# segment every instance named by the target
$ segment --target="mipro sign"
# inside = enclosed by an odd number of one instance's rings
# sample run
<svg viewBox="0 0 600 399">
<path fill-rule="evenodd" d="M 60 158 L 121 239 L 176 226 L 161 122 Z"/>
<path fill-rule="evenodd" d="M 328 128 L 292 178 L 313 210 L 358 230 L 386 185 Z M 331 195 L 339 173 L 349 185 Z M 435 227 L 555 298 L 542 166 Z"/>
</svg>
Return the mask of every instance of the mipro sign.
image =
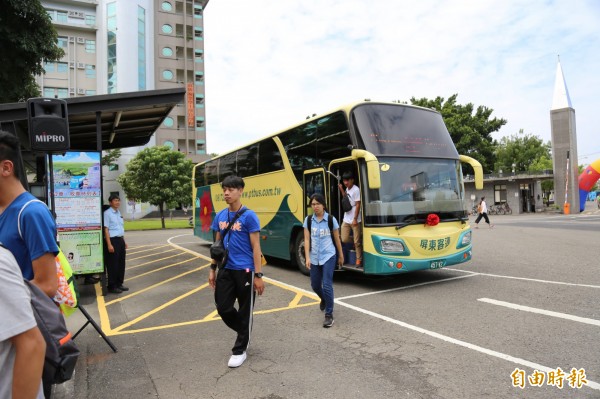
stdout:
<svg viewBox="0 0 600 399">
<path fill-rule="evenodd" d="M 27 100 L 29 121 L 29 133 L 31 149 L 37 151 L 41 151 L 49 153 L 66 151 L 70 149 L 70 139 L 68 125 L 68 116 L 66 100 L 47 98 L 35 98 Z"/>
<path fill-rule="evenodd" d="M 65 136 L 61 135 L 56 135 L 48 134 L 44 132 L 40 135 L 35 135 L 35 136 L 34 140 L 38 143 L 63 143 L 65 142 L 67 138 Z"/>
</svg>

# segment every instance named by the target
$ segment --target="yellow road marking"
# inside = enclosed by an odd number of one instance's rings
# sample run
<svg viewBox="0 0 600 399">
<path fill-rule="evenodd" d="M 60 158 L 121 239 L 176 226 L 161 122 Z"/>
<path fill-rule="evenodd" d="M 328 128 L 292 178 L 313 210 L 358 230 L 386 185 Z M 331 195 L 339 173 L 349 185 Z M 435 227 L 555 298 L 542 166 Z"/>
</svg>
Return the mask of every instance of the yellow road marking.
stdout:
<svg viewBox="0 0 600 399">
<path fill-rule="evenodd" d="M 148 254 L 146 253 L 149 251 L 145 251 L 143 252 L 147 254 L 146 255 L 137 257 L 135 258 L 129 258 L 128 261 L 136 260 L 154 256 L 164 253 L 172 252 L 176 250 L 175 248 L 171 248 L 164 251 L 159 252 L 155 252 Z"/>
<path fill-rule="evenodd" d="M 154 269 L 145 273 L 128 278 L 124 281 L 129 281 L 142 277 L 152 274 L 159 271 L 163 270 L 185 263 L 198 259 L 199 258 L 191 258 L 186 260 L 161 267 L 157 269 Z"/>
<path fill-rule="evenodd" d="M 107 336 L 111 336 L 153 331 L 173 328 L 192 325 L 220 320 L 220 318 L 215 310 L 202 319 L 188 321 L 182 322 L 143 328 L 117 331 L 112 329 L 108 333 L 103 327 L 103 330 Z M 319 302 L 314 302 L 290 307 L 283 307 L 257 311 L 252 312 L 255 315 L 266 314 L 286 310 L 292 310 L 317 304 Z"/>
<path fill-rule="evenodd" d="M 141 248 L 149 247 L 152 245 L 143 245 L 131 248 L 133 247 L 128 247 L 127 251 L 127 255 L 134 255 L 138 253 L 148 252 L 146 251 L 148 250 L 134 252 L 134 250 Z M 169 246 L 170 245 L 166 244 L 164 245 L 158 246 L 151 248 L 154 249 L 158 249 Z"/>
<path fill-rule="evenodd" d="M 217 310 L 215 310 L 212 312 L 204 318 L 203 317 L 202 321 L 211 321 L 216 320 L 221 318 L 218 315 L 218 314 Z"/>
<path fill-rule="evenodd" d="M 208 264 L 197 268 L 183 273 L 147 287 L 129 294 L 120 297 L 111 301 L 105 303 L 105 306 L 109 306 L 113 304 L 130 298 L 140 294 L 177 279 L 183 277 L 187 275 L 207 268 L 211 264 Z"/>
<path fill-rule="evenodd" d="M 96 293 L 98 308 L 100 319 L 100 324 L 102 329 L 107 335 L 111 330 L 110 320 L 108 314 L 105 304 L 104 298 L 102 295 L 102 290 L 100 284 L 96 283 L 94 285 Z"/>
<path fill-rule="evenodd" d="M 104 332 L 108 336 L 137 333 L 190 325 L 213 321 L 220 319 L 216 310 L 201 319 L 137 329 L 125 329 L 141 321 L 191 295 L 209 286 L 208 282 L 161 305 L 126 323 L 113 329 L 111 328 L 110 321 L 107 310 L 107 306 L 120 302 L 187 275 L 201 270 L 207 268 L 210 264 L 205 265 L 183 273 L 114 300 L 106 302 L 102 296 L 100 284 L 95 285 L 99 313 L 101 325 Z M 265 278 L 265 282 L 287 291 L 295 292 L 295 296 L 286 307 L 281 307 L 270 309 L 254 311 L 255 315 L 271 313 L 279 311 L 296 309 L 309 306 L 313 306 L 321 302 L 319 297 L 315 294 Z M 176 244 L 168 243 L 173 247 L 195 256 L 194 258 L 161 267 L 157 269 L 126 279 L 128 281 L 141 277 L 178 265 L 192 261 L 199 258 L 209 261 L 212 259 L 199 253 L 180 246 Z M 132 267 L 128 268 L 128 270 L 150 264 L 177 256 L 180 254 L 163 258 Z M 301 304 L 300 303 L 304 297 L 315 300 L 312 302 Z"/>
<path fill-rule="evenodd" d="M 160 261 L 176 257 L 180 255 L 181 254 L 176 254 L 174 255 L 158 259 L 155 259 L 149 262 L 143 263 L 135 266 L 129 267 L 126 269 L 129 270 L 134 269 L 152 264 Z"/>
<path fill-rule="evenodd" d="M 171 300 L 164 304 L 140 316 L 133 320 L 113 329 L 114 332 L 118 332 L 125 328 L 137 323 L 158 312 L 164 309 L 193 294 L 209 286 L 210 284 L 206 283 L 196 288 Z"/>
</svg>

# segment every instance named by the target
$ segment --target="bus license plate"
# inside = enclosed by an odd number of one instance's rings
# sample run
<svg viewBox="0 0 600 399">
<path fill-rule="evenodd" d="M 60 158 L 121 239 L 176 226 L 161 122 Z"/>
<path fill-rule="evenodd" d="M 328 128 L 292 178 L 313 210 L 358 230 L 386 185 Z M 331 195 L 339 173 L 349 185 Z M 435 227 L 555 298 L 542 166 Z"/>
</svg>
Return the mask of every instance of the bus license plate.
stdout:
<svg viewBox="0 0 600 399">
<path fill-rule="evenodd" d="M 434 260 L 436 261 L 431 261 L 430 266 L 431 269 L 435 269 L 444 267 L 446 262 L 444 261 L 446 260 Z"/>
</svg>

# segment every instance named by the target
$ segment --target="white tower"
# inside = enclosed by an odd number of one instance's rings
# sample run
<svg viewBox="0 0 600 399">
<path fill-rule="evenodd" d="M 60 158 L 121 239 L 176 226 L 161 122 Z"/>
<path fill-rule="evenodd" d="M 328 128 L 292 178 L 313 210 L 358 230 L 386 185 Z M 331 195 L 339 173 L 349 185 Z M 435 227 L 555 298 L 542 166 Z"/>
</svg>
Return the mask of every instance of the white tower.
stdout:
<svg viewBox="0 0 600 399">
<path fill-rule="evenodd" d="M 579 209 L 578 170 L 578 164 L 575 110 L 572 106 L 559 58 L 557 65 L 553 100 L 550 113 L 551 123 L 552 148 L 554 179 L 555 203 L 559 205 L 569 204 L 570 213 L 578 213 Z M 568 209 L 564 205 L 563 210 Z"/>
</svg>

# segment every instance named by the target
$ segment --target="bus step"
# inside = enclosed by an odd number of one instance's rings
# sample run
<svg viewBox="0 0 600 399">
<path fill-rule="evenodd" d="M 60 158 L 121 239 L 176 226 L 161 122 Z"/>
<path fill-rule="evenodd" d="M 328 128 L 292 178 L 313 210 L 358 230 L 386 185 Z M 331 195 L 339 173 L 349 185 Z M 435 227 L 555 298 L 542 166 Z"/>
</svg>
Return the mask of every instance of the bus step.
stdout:
<svg viewBox="0 0 600 399">
<path fill-rule="evenodd" d="M 358 266 L 351 264 L 344 264 L 341 268 L 342 270 L 346 270 L 351 271 L 363 273 L 364 271 L 362 266 Z"/>
</svg>

